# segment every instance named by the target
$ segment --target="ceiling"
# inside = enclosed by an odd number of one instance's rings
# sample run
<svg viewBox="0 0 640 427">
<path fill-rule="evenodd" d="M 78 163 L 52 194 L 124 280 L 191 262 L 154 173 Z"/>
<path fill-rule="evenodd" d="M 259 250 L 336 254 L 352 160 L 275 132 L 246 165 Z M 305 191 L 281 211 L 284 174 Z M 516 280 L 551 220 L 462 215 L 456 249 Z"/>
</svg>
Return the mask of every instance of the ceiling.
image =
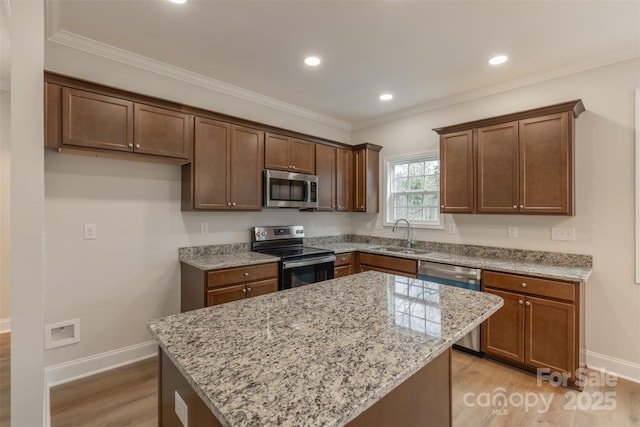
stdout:
<svg viewBox="0 0 640 427">
<path fill-rule="evenodd" d="M 633 57 L 640 55 L 640 1 L 413 1 L 399 0 L 377 1 L 235 1 L 189 0 L 183 6 L 164 0 L 50 0 L 47 12 L 56 14 L 56 28 L 48 30 L 65 32 L 162 62 L 192 73 L 347 122 L 353 127 L 399 111 L 435 103 L 470 92 L 497 90 L 508 82 L 521 85 Z M 322 64 L 314 69 L 303 64 L 303 58 L 311 53 L 322 58 Z M 503 53 L 509 56 L 509 61 L 501 66 L 488 66 L 488 58 Z M 385 103 L 377 98 L 384 92 L 393 93 L 394 99 Z"/>
</svg>

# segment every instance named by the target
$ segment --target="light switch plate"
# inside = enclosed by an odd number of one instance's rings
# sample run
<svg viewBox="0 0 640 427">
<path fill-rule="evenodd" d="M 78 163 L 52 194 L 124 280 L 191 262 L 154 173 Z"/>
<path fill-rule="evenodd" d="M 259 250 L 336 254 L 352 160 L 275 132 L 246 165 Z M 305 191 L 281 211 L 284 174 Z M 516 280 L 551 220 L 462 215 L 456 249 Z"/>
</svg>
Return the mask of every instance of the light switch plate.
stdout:
<svg viewBox="0 0 640 427">
<path fill-rule="evenodd" d="M 517 226 L 508 226 L 508 237 L 511 238 L 518 238 L 518 230 Z"/>
<path fill-rule="evenodd" d="M 84 240 L 90 240 L 97 239 L 97 228 L 96 224 L 84 224 Z"/>
<path fill-rule="evenodd" d="M 452 235 L 457 234 L 458 231 L 455 223 L 451 222 L 452 223 L 448 223 L 446 229 L 447 227 L 447 233 Z"/>
<path fill-rule="evenodd" d="M 551 228 L 551 240 L 572 241 L 576 240 L 575 228 Z"/>
<path fill-rule="evenodd" d="M 208 234 L 208 223 L 204 222 L 202 223 L 201 224 L 201 234 Z"/>
</svg>

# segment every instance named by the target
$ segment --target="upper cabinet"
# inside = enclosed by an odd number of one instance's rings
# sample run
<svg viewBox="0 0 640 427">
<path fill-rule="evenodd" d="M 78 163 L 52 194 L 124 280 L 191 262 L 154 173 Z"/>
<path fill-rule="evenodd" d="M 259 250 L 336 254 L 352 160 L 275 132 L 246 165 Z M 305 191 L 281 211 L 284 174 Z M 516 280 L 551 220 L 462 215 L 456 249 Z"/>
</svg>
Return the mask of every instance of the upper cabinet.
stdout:
<svg viewBox="0 0 640 427">
<path fill-rule="evenodd" d="M 584 109 L 581 99 L 569 102 L 458 125 L 435 129 L 440 135 L 441 174 L 441 213 L 476 213 L 574 215 L 573 149 L 574 121 Z"/>
<path fill-rule="evenodd" d="M 375 213 L 379 212 L 379 152 L 381 147 L 371 144 L 364 144 L 353 147 L 353 153 L 354 159 L 353 165 L 354 185 L 354 211 L 359 212 Z"/>
<path fill-rule="evenodd" d="M 264 150 L 264 133 L 257 130 L 237 126 L 222 122 L 196 117 L 193 162 L 183 166 L 182 210 L 260 210 L 263 204 L 262 197 Z"/>
<path fill-rule="evenodd" d="M 311 142 L 271 133 L 267 133 L 265 137 L 265 169 L 274 169 L 300 173 L 315 174 L 315 144 Z"/>
<path fill-rule="evenodd" d="M 148 105 L 117 97 L 50 83 L 46 83 L 45 89 L 46 113 L 46 146 L 59 149 L 73 149 L 107 153 L 111 152 L 132 153 L 167 159 L 177 159 L 177 163 L 185 163 L 189 159 L 192 136 L 193 116 L 177 111 Z"/>
<path fill-rule="evenodd" d="M 316 164 L 315 168 L 318 179 L 318 205 L 317 210 L 327 210 L 331 211 L 336 209 L 336 148 L 330 146 L 317 144 L 315 148 L 316 150 L 315 158 Z"/>
<path fill-rule="evenodd" d="M 341 148 L 336 148 L 336 172 L 335 185 L 336 211 L 353 211 L 353 187 L 354 183 L 353 178 L 353 151 Z"/>
</svg>

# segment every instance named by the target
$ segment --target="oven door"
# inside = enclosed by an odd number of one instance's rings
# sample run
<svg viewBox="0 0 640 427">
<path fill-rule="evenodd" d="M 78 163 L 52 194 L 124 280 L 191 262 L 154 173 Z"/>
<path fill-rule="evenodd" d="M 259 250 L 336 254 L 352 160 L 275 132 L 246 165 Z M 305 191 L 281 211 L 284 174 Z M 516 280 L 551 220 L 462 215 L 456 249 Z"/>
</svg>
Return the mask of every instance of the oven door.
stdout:
<svg viewBox="0 0 640 427">
<path fill-rule="evenodd" d="M 295 260 L 285 260 L 281 262 L 280 286 L 280 290 L 293 288 L 334 278 L 334 269 L 335 255 L 331 254 L 317 257 L 299 259 Z"/>
</svg>

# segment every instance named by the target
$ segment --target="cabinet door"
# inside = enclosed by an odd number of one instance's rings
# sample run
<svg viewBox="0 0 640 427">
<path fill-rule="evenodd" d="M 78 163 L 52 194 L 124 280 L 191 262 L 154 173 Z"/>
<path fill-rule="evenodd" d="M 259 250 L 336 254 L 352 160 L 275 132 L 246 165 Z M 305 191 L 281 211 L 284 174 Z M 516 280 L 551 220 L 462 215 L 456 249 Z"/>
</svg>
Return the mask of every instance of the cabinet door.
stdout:
<svg viewBox="0 0 640 427">
<path fill-rule="evenodd" d="M 440 168 L 441 174 L 440 181 L 441 213 L 472 213 L 474 209 L 474 175 L 473 130 L 440 135 Z"/>
<path fill-rule="evenodd" d="M 291 139 L 290 144 L 290 160 L 295 172 L 311 174 L 315 174 L 315 143 L 310 142 L 297 139 Z"/>
<path fill-rule="evenodd" d="M 236 285 L 220 288 L 218 288 L 207 291 L 207 307 L 243 299 L 245 298 L 246 290 L 245 285 Z"/>
<path fill-rule="evenodd" d="M 539 213 L 563 215 L 571 215 L 573 206 L 572 199 L 572 173 L 571 169 L 572 157 L 570 138 L 570 126 L 573 122 L 569 112 L 522 120 L 519 123 L 520 181 L 520 212 L 527 213 Z"/>
<path fill-rule="evenodd" d="M 336 208 L 335 195 L 335 181 L 336 149 L 327 145 L 316 144 L 316 171 L 318 178 L 318 210 L 333 210 Z"/>
<path fill-rule="evenodd" d="M 518 121 L 480 128 L 477 132 L 477 211 L 481 213 L 513 213 L 518 211 Z"/>
<path fill-rule="evenodd" d="M 258 210 L 262 209 L 263 201 L 263 177 L 264 151 L 264 133 L 254 129 L 232 126 L 231 130 L 230 169 L 231 180 L 230 191 L 231 205 L 233 209 Z"/>
<path fill-rule="evenodd" d="M 518 362 L 523 363 L 525 358 L 524 345 L 524 296 L 517 294 L 490 289 L 485 289 L 484 291 L 504 298 L 504 306 L 501 308 L 482 324 L 481 335 L 481 347 L 482 351 L 495 356 Z"/>
<path fill-rule="evenodd" d="M 359 212 L 366 212 L 366 150 L 357 150 L 353 152 L 354 162 L 353 161 L 354 182 L 354 211 Z"/>
<path fill-rule="evenodd" d="M 253 297 L 270 293 L 276 292 L 278 289 L 278 280 L 279 279 L 275 278 L 270 279 L 248 283 L 246 285 L 247 292 L 245 297 Z"/>
<path fill-rule="evenodd" d="M 229 197 L 230 191 L 229 167 L 230 131 L 230 125 L 225 123 L 196 117 L 193 162 L 193 189 L 194 209 L 228 209 L 230 205 Z"/>
<path fill-rule="evenodd" d="M 62 92 L 63 101 L 62 122 L 62 144 L 69 145 L 123 151 L 133 151 L 133 130 L 134 108 L 133 102 L 127 101 L 121 99 L 63 87 Z"/>
<path fill-rule="evenodd" d="M 135 122 L 134 151 L 139 153 L 181 158 L 189 158 L 189 150 L 191 134 L 191 124 L 192 116 L 183 113 L 135 103 Z"/>
<path fill-rule="evenodd" d="M 274 134 L 267 133 L 265 136 L 265 154 L 264 167 L 267 169 L 273 169 L 289 171 L 291 165 L 289 158 L 289 144 L 290 138 Z"/>
<path fill-rule="evenodd" d="M 353 168 L 352 151 L 344 149 L 338 148 L 336 150 L 336 180 L 335 184 L 336 202 L 336 210 L 341 211 L 353 211 L 352 185 L 353 187 L 352 172 Z"/>
<path fill-rule="evenodd" d="M 576 313 L 574 305 L 535 297 L 527 297 L 525 304 L 525 363 L 533 367 L 542 368 L 548 368 L 553 372 L 569 372 L 573 376 L 577 367 L 576 354 L 577 343 L 575 330 L 576 322 Z"/>
</svg>

